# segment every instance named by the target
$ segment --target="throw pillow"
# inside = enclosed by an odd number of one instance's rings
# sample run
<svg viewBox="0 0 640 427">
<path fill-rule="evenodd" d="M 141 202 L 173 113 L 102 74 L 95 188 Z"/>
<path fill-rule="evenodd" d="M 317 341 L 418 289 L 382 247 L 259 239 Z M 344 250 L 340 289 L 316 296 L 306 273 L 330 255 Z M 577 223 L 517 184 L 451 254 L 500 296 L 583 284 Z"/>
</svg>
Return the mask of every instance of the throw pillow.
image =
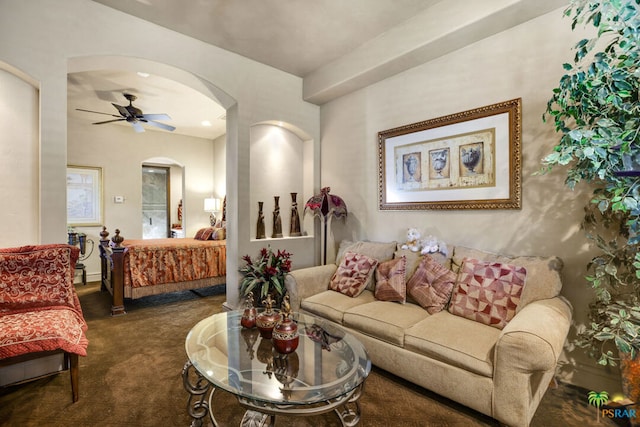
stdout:
<svg viewBox="0 0 640 427">
<path fill-rule="evenodd" d="M 407 249 L 400 249 L 400 245 L 398 245 L 398 249 L 394 254 L 394 258 L 399 258 L 404 256 L 406 258 L 406 262 L 405 277 L 407 281 L 411 278 L 417 269 L 422 260 L 422 255 L 418 252 L 413 252 Z"/>
<path fill-rule="evenodd" d="M 210 240 L 211 237 L 214 231 L 215 230 L 211 227 L 207 228 L 205 228 L 202 234 L 201 239 L 202 240 Z"/>
<path fill-rule="evenodd" d="M 406 263 L 406 257 L 402 256 L 400 258 L 396 258 L 379 264 L 375 271 L 376 279 L 375 293 L 374 294 L 376 299 L 384 301 L 390 301 L 399 302 L 404 304 L 406 301 L 406 282 L 405 277 Z"/>
<path fill-rule="evenodd" d="M 508 256 L 460 246 L 456 246 L 452 259 L 452 263 L 459 268 L 465 258 L 496 262 L 524 267 L 529 277 L 535 277 L 535 286 L 528 286 L 524 288 L 516 313 L 529 303 L 538 300 L 552 298 L 558 296 L 562 288 L 561 271 L 563 267 L 563 263 L 560 258 L 553 256 L 544 257 L 534 256 Z"/>
<path fill-rule="evenodd" d="M 456 280 L 456 274 L 449 269 L 438 262 L 431 255 L 425 255 L 415 272 L 407 284 L 407 289 L 410 296 L 417 301 L 419 305 L 426 309 L 429 314 L 433 314 L 442 311 L 446 306 L 450 299 Z"/>
<path fill-rule="evenodd" d="M 207 229 L 208 228 L 200 228 L 196 233 L 194 237 L 194 239 L 199 240 L 203 240 L 203 235 Z"/>
<path fill-rule="evenodd" d="M 378 261 L 365 255 L 352 252 L 346 252 L 342 261 L 333 276 L 329 285 L 329 289 L 339 292 L 351 297 L 356 297 L 363 292 L 370 277 L 372 276 Z"/>
<path fill-rule="evenodd" d="M 502 263 L 465 258 L 459 274 L 449 310 L 452 314 L 474 320 L 502 330 L 515 315 L 525 283 L 526 275 L 526 268 Z"/>
<path fill-rule="evenodd" d="M 226 238 L 226 228 L 214 228 L 214 230 L 210 238 L 212 240 L 225 240 Z"/>
</svg>

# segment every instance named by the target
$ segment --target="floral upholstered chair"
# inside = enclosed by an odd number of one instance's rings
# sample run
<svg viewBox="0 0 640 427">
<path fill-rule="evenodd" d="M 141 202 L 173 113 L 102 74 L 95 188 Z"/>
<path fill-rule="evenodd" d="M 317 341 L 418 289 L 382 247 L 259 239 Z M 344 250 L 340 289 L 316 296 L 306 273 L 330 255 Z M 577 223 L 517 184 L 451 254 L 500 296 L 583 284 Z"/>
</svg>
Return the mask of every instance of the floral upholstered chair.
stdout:
<svg viewBox="0 0 640 427">
<path fill-rule="evenodd" d="M 0 249 L 0 384 L 5 385 L 17 383 L 31 378 L 15 378 L 15 369 L 11 372 L 11 366 L 40 358 L 49 358 L 53 355 L 60 354 L 63 361 L 59 370 L 70 370 L 73 402 L 78 401 L 78 356 L 86 356 L 88 343 L 85 333 L 87 327 L 73 282 L 76 262 L 79 254 L 79 248 L 64 244 L 52 244 Z"/>
</svg>

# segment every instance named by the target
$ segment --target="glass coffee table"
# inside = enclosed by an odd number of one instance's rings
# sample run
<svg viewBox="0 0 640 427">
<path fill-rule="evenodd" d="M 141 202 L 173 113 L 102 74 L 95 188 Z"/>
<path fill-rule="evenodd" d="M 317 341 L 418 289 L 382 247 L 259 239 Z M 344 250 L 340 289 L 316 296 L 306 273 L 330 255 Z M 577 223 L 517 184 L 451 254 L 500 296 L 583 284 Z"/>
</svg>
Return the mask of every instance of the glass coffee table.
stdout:
<svg viewBox="0 0 640 427">
<path fill-rule="evenodd" d="M 280 354 L 273 347 L 272 340 L 262 338 L 256 328 L 248 329 L 240 326 L 241 312 L 232 311 L 217 314 L 204 319 L 195 325 L 187 335 L 185 346 L 188 358 L 182 372 L 184 387 L 190 395 L 188 405 L 189 414 L 192 418 L 192 426 L 201 426 L 207 415 L 214 426 L 218 426 L 214 413 L 214 395 L 217 390 L 223 390 L 234 395 L 242 406 L 247 409 L 241 422 L 243 426 L 274 426 L 276 415 L 307 416 L 334 411 L 344 426 L 356 426 L 360 419 L 360 408 L 358 400 L 371 367 L 371 363 L 365 348 L 354 336 L 318 318 L 296 313 L 292 317 L 298 324 L 300 338 L 297 350 L 287 355 Z"/>
</svg>

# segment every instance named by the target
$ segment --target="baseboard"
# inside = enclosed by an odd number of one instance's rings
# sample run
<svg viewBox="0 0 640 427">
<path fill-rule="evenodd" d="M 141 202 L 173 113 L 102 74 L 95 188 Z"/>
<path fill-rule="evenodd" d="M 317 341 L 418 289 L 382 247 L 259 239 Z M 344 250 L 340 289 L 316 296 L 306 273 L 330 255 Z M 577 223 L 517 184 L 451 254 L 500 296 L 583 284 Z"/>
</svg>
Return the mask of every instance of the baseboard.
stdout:
<svg viewBox="0 0 640 427">
<path fill-rule="evenodd" d="M 597 365 L 594 359 L 593 363 L 583 363 L 578 361 L 574 361 L 574 367 L 571 374 L 563 375 L 558 375 L 558 380 L 562 382 L 567 383 L 592 391 L 607 391 L 610 395 L 621 392 L 621 382 L 620 373 L 618 367 L 614 367 Z"/>
</svg>

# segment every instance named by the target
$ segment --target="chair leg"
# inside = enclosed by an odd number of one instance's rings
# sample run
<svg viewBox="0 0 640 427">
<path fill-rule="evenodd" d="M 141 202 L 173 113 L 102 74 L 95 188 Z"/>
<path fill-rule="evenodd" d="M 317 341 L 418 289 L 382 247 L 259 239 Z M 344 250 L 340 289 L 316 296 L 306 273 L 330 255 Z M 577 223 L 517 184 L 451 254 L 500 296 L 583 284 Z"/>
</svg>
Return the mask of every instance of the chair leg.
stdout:
<svg viewBox="0 0 640 427">
<path fill-rule="evenodd" d="M 68 354 L 69 360 L 69 366 L 71 381 L 72 399 L 75 404 L 79 399 L 79 356 L 76 354 Z"/>
</svg>

